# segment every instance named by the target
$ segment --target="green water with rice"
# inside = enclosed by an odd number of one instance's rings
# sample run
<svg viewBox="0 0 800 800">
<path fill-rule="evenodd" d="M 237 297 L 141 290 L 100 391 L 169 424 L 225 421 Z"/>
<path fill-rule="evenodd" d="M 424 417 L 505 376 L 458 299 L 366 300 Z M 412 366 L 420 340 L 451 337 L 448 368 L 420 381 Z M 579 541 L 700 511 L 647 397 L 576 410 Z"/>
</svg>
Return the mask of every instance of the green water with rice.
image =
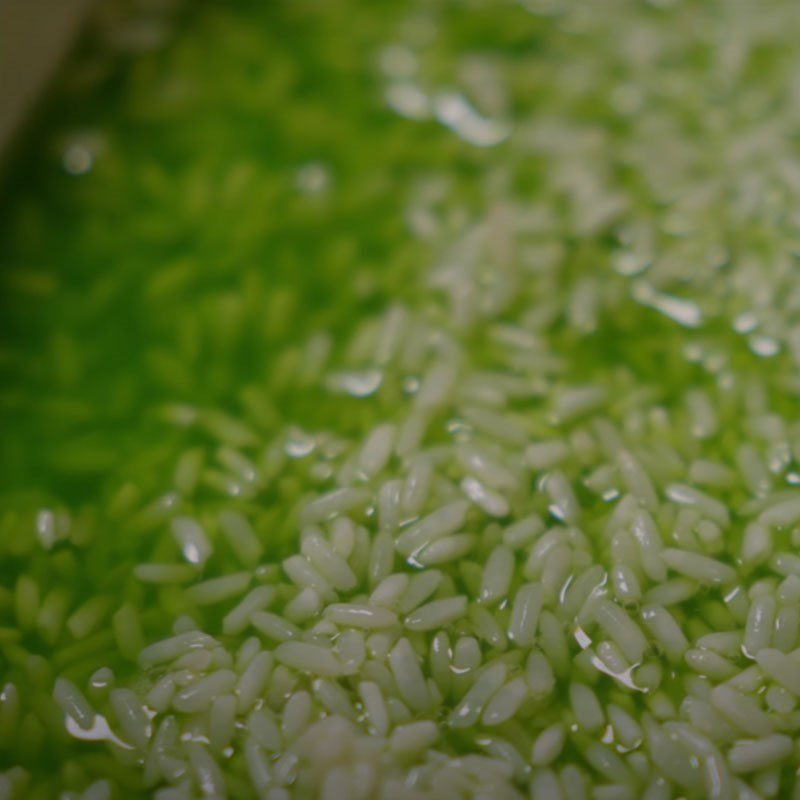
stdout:
<svg viewBox="0 0 800 800">
<path fill-rule="evenodd" d="M 413 357 L 414 331 L 429 327 L 436 356 L 461 370 L 455 396 L 431 410 L 424 448 L 484 446 L 525 478 L 510 488 L 507 513 L 491 514 L 475 502 L 463 527 L 476 537 L 463 557 L 436 566 L 448 577 L 436 595 L 479 595 L 484 567 L 509 524 L 536 513 L 547 527 L 578 525 L 587 539 L 565 547 L 572 581 L 590 564 L 622 565 L 636 546 L 614 528 L 614 511 L 626 494 L 652 512 L 668 548 L 701 553 L 737 571 L 736 586 L 689 586 L 687 597 L 665 602 L 692 648 L 709 632 L 744 631 L 759 596 L 776 602 L 771 648 L 791 653 L 798 645 L 793 555 L 800 543 L 797 521 L 771 523 L 764 542 L 752 527 L 797 494 L 800 483 L 800 294 L 796 66 L 800 11 L 791 3 L 610 2 L 604 7 L 543 0 L 368 4 L 349 0 L 229 4 L 207 0 L 191 7 L 159 2 L 103 10 L 64 70 L 4 186 L 0 224 L 0 404 L 3 431 L 0 461 L 0 798 L 78 798 L 93 781 L 113 777 L 115 798 L 147 796 L 170 781 L 149 779 L 137 759 L 67 726 L 52 691 L 57 675 L 73 681 L 118 732 L 101 668 L 114 670 L 113 684 L 145 694 L 162 668 L 142 669 L 141 649 L 195 623 L 234 654 L 245 635 L 220 636 L 222 621 L 237 601 L 200 603 L 181 579 L 142 581 L 137 564 L 176 564 L 196 581 L 252 570 L 251 586 L 277 585 L 280 603 L 294 596 L 280 562 L 298 552 L 303 506 L 338 485 L 349 455 L 382 422 L 402 427 L 431 365 Z M 591 662 L 604 637 L 587 618 L 590 646 L 580 645 L 580 625 L 557 617 L 558 598 L 546 596 L 544 605 L 561 627 L 568 657 L 547 700 L 527 697 L 517 719 L 452 731 L 446 721 L 474 674 L 453 688 L 427 717 L 441 723 L 441 752 L 501 756 L 494 739 L 519 746 L 522 763 L 495 796 L 552 796 L 551 775 L 570 796 L 563 767 L 577 764 L 586 784 L 612 797 L 714 796 L 697 757 L 687 786 L 651 753 L 659 729 L 686 720 L 685 697 L 733 679 L 756 662 L 747 651 L 727 658 L 736 674 L 710 676 L 665 655 L 654 634 L 626 689 Z M 647 742 L 626 749 L 612 724 L 585 731 L 570 707 L 570 686 L 591 685 L 605 710 L 610 702 L 657 721 Z M 734 771 L 726 797 L 796 797 L 797 747 L 757 769 Z M 760 702 L 779 736 L 795 738 L 800 725 L 794 694 L 765 676 L 740 690 Z M 175 518 L 198 520 L 214 550 L 197 574 L 170 531 Z M 258 566 L 245 564 L 220 527 L 219 513 L 242 513 L 258 536 Z M 573 728 L 554 766 L 529 764 L 530 747 L 540 729 L 560 720 Z M 428 514 L 471 474 L 459 459 L 434 454 L 438 478 Z M 220 756 L 230 797 L 258 797 L 238 746 Z M 373 357 L 390 309 L 410 308 L 410 323 L 391 358 Z M 526 652 L 480 639 L 482 659 L 507 661 L 510 677 L 523 674 Z M 525 434 L 520 443 L 469 415 L 474 406 L 493 408 Z M 607 578 L 608 594 L 635 617 L 659 582 L 635 569 L 644 589 L 626 603 Z M 599 741 L 636 753 L 623 773 L 597 765 Z M 579 507 L 580 524 L 552 497 L 551 471 L 565 475 Z M 614 459 L 623 444 L 653 481 L 656 501 Z M 526 448 L 546 442 L 567 443 L 564 454 L 542 465 Z M 377 482 L 405 476 L 410 458 L 393 457 Z M 454 640 L 478 634 L 466 617 L 443 627 Z M 729 741 L 706 731 L 726 755 L 752 733 L 738 728 Z M 522 578 L 528 545 L 516 548 L 513 587 L 543 575 Z M 675 484 L 698 488 L 723 507 L 685 499 Z M 351 513 L 375 535 L 377 513 L 371 505 Z M 511 597 L 491 610 L 504 631 L 511 623 Z M 498 374 L 526 382 L 523 391 L 492 384 Z M 295 796 L 316 796 L 300 776 Z M 420 650 L 432 635 L 411 636 Z M 393 570 L 412 572 L 397 555 Z"/>
</svg>

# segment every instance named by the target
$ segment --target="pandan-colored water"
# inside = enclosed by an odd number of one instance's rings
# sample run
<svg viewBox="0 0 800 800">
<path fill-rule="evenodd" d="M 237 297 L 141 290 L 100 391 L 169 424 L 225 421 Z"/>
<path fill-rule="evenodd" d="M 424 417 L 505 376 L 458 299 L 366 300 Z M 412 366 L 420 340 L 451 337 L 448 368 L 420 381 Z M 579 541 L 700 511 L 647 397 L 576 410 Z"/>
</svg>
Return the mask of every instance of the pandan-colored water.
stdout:
<svg viewBox="0 0 800 800">
<path fill-rule="evenodd" d="M 245 636 L 221 636 L 221 620 L 238 599 L 197 603 L 184 580 L 142 581 L 137 564 L 196 564 L 175 544 L 174 519 L 198 520 L 214 549 L 196 579 L 229 575 L 244 567 L 218 526 L 219 512 L 238 511 L 251 523 L 260 547 L 251 585 L 288 584 L 279 565 L 300 548 L 299 508 L 337 485 L 341 459 L 381 423 L 402 424 L 428 367 L 409 355 L 376 357 L 370 346 L 391 310 L 429 326 L 431 347 L 459 368 L 458 395 L 433 413 L 426 436 L 447 495 L 468 469 L 441 455 L 474 435 L 500 447 L 520 478 L 506 508 L 473 507 L 467 527 L 479 536 L 457 562 L 440 565 L 456 590 L 477 598 L 483 566 L 509 526 L 533 512 L 551 526 L 578 525 L 591 544 L 565 573 L 565 589 L 588 564 L 623 564 L 632 542 L 606 535 L 622 498 L 633 497 L 656 518 L 666 547 L 702 553 L 736 572 L 724 588 L 670 572 L 677 594 L 667 605 L 693 650 L 710 633 L 747 631 L 749 601 L 776 596 L 776 633 L 760 645 L 790 654 L 798 645 L 793 555 L 799 546 L 797 519 L 769 516 L 769 508 L 796 499 L 800 480 L 800 92 L 800 6 L 790 0 L 666 0 L 575 3 L 564 0 L 437 0 L 401 2 L 204 0 L 196 3 L 145 2 L 100 8 L 17 150 L 4 179 L 0 217 L 0 425 L 0 798 L 78 798 L 94 781 L 111 779 L 114 798 L 147 797 L 170 782 L 108 740 L 122 736 L 106 703 L 110 685 L 145 693 L 154 676 L 137 661 L 143 647 L 196 624 L 234 653 Z M 580 626 L 563 621 L 569 660 L 549 698 L 534 698 L 506 726 L 450 730 L 445 720 L 459 697 L 451 693 L 431 717 L 442 722 L 439 749 L 449 757 L 479 752 L 502 759 L 501 739 L 520 749 L 508 784 L 527 797 L 569 797 L 562 768 L 575 764 L 593 797 L 679 797 L 791 797 L 798 750 L 751 770 L 734 770 L 719 795 L 708 777 L 708 751 L 693 754 L 691 779 L 669 774 L 649 740 L 619 750 L 630 763 L 621 774 L 585 755 L 594 741 L 617 752 L 612 724 L 584 731 L 571 715 L 570 686 L 590 684 L 604 709 L 612 702 L 676 735 L 689 695 L 728 681 L 756 664 L 754 651 L 724 655 L 731 668 L 704 675 L 701 660 L 668 659 L 656 642 L 624 682 L 587 651 Z M 800 727 L 794 693 L 764 675 L 737 688 L 762 706 L 775 734 L 793 739 Z M 58 675 L 81 687 L 104 721 L 87 736 L 52 698 Z M 236 740 L 219 756 L 229 797 L 269 796 L 253 785 Z M 540 729 L 561 719 L 571 733 L 554 764 L 531 764 L 531 745 Z M 608 590 L 635 619 L 660 582 L 640 573 L 642 587 L 630 597 L 608 581 Z M 565 477 L 582 512 L 579 522 L 546 487 L 552 470 Z M 631 452 L 653 485 L 645 491 L 613 456 L 616 445 Z M 478 405 L 514 421 L 505 438 L 470 410 Z M 480 640 L 485 664 L 514 647 Z M 752 733 L 735 729 L 718 747 L 725 756 Z M 371 486 L 405 474 L 399 456 Z M 446 629 L 453 640 L 473 634 L 465 619 Z M 491 381 L 500 373 L 520 380 L 513 391 Z M 215 795 L 190 779 L 186 796 Z M 509 607 L 501 603 L 495 614 L 506 627 Z M 373 535 L 374 513 L 358 518 Z M 747 535 L 759 518 L 770 531 Z M 397 556 L 397 572 L 418 570 Z M 301 797 L 303 782 L 283 787 Z"/>
</svg>

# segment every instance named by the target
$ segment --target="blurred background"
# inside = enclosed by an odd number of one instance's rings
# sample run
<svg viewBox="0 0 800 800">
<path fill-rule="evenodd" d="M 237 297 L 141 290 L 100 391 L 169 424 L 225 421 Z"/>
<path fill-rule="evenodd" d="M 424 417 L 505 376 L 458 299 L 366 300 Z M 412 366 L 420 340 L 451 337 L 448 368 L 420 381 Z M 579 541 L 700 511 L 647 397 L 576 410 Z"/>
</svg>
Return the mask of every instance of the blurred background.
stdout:
<svg viewBox="0 0 800 800">
<path fill-rule="evenodd" d="M 0 477 L 7 504 L 26 508 L 44 501 L 80 503 L 129 475 L 153 484 L 196 432 L 164 422 L 164 404 L 182 403 L 242 413 L 253 385 L 271 384 L 269 402 L 279 410 L 290 406 L 297 420 L 320 415 L 318 399 L 299 392 L 275 357 L 291 341 L 301 348 L 321 329 L 335 335 L 356 314 L 379 308 L 386 297 L 401 298 L 420 243 L 403 235 L 405 206 L 415 181 L 398 182 L 399 175 L 430 174 L 430 164 L 476 164 L 483 155 L 467 144 L 459 145 L 442 126 L 406 120 L 384 104 L 380 55 L 409 7 L 404 3 L 317 2 L 110 0 L 77 3 L 1 0 L 3 15 L 3 165 L 0 192 L 0 410 L 6 425 L 0 441 Z M 342 48 L 340 33 L 357 12 L 359 22 Z"/>
</svg>

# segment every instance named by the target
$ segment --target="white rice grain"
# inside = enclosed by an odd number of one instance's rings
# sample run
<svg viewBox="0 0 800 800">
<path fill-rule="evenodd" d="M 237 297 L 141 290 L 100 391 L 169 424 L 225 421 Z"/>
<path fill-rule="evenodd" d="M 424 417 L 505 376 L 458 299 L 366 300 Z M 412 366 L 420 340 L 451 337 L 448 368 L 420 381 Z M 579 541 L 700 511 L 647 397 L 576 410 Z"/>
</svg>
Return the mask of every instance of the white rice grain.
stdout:
<svg viewBox="0 0 800 800">
<path fill-rule="evenodd" d="M 380 736 L 386 736 L 389 728 L 389 719 L 388 712 L 381 689 L 376 683 L 369 681 L 362 681 L 358 687 L 359 694 L 364 704 L 364 708 L 372 726 Z"/>
<path fill-rule="evenodd" d="M 316 675 L 327 676 L 336 676 L 342 674 L 342 666 L 331 649 L 322 646 L 296 641 L 287 641 L 278 645 L 274 651 L 274 656 L 277 661 L 290 668 Z"/>
<path fill-rule="evenodd" d="M 774 725 L 768 714 L 762 710 L 757 700 L 725 685 L 719 685 L 713 689 L 710 700 L 714 707 L 718 710 L 739 729 L 745 733 L 757 737 L 769 736 L 773 731 Z"/>
<path fill-rule="evenodd" d="M 308 692 L 300 690 L 292 694 L 285 704 L 281 718 L 281 729 L 284 741 L 289 742 L 293 741 L 306 730 L 311 719 L 313 709 L 311 696 Z"/>
<path fill-rule="evenodd" d="M 528 439 L 526 429 L 515 419 L 507 413 L 501 413 L 484 408 L 474 406 L 462 408 L 462 413 L 467 422 L 486 435 L 491 438 L 512 446 L 523 446 Z"/>
<path fill-rule="evenodd" d="M 524 453 L 524 462 L 535 470 L 542 471 L 551 469 L 564 461 L 569 456 L 569 449 L 566 443 L 561 440 L 551 440 L 553 441 L 541 442 L 532 444 L 527 447 Z"/>
<path fill-rule="evenodd" d="M 607 711 L 610 723 L 614 730 L 616 740 L 625 748 L 631 749 L 637 746 L 643 740 L 643 732 L 640 725 L 634 717 L 618 705 L 612 703 L 608 706 Z"/>
<path fill-rule="evenodd" d="M 664 562 L 673 570 L 678 573 L 701 583 L 723 585 L 733 583 L 738 577 L 735 569 L 715 559 L 693 552 L 672 548 L 665 548 L 660 555 Z"/>
<path fill-rule="evenodd" d="M 547 696 L 553 691 L 556 681 L 551 664 L 541 651 L 533 650 L 529 655 L 526 662 L 525 673 L 525 678 L 532 695 L 539 698 Z"/>
<path fill-rule="evenodd" d="M 441 694 L 446 696 L 451 689 L 453 676 L 450 667 L 450 638 L 446 632 L 440 631 L 432 638 L 429 654 L 429 667 L 432 678 L 436 683 Z"/>
<path fill-rule="evenodd" d="M 283 570 L 293 583 L 301 589 L 308 588 L 314 589 L 320 597 L 329 602 L 335 599 L 336 595 L 330 583 L 318 570 L 314 568 L 303 555 L 294 555 L 283 561 Z"/>
<path fill-rule="evenodd" d="M 398 623 L 397 615 L 388 609 L 379 606 L 351 603 L 337 603 L 327 607 L 324 612 L 324 617 L 338 625 L 348 627 L 354 627 L 368 629 L 379 629 L 393 626 Z"/>
<path fill-rule="evenodd" d="M 193 565 L 200 566 L 204 565 L 213 552 L 213 548 L 211 543 L 204 531 L 197 521 L 187 517 L 177 517 L 172 522 L 172 532 L 185 560 Z"/>
<path fill-rule="evenodd" d="M 750 443 L 745 443 L 736 450 L 736 462 L 740 472 L 751 492 L 757 496 L 765 496 L 771 491 L 772 485 L 771 477 L 756 447 Z"/>
<path fill-rule="evenodd" d="M 302 630 L 289 621 L 273 613 L 264 611 L 255 611 L 250 616 L 250 624 L 261 633 L 270 638 L 281 642 L 300 637 Z"/>
<path fill-rule="evenodd" d="M 237 708 L 237 700 L 232 694 L 224 694 L 217 697 L 212 704 L 209 716 L 209 747 L 216 753 L 220 753 L 228 747 L 235 733 L 235 727 Z"/>
<path fill-rule="evenodd" d="M 395 542 L 389 533 L 381 532 L 373 540 L 368 566 L 367 574 L 370 587 L 374 587 L 394 572 Z"/>
<path fill-rule="evenodd" d="M 640 556 L 643 570 L 652 581 L 663 581 L 666 577 L 666 567 L 659 556 L 663 548 L 663 544 L 659 530 L 651 515 L 646 510 L 640 510 L 633 514 L 630 530 L 640 549 Z"/>
<path fill-rule="evenodd" d="M 226 793 L 225 783 L 221 768 L 200 742 L 194 741 L 185 742 L 185 746 L 196 782 L 201 793 L 206 796 L 217 797 L 224 797 Z"/>
<path fill-rule="evenodd" d="M 173 660 L 195 649 L 210 648 L 217 645 L 216 641 L 209 635 L 199 631 L 190 631 L 153 644 L 145 648 L 139 655 L 139 663 L 144 668 L 150 668 L 162 663 Z"/>
<path fill-rule="evenodd" d="M 413 558 L 414 562 L 424 567 L 436 566 L 461 559 L 474 548 L 478 540 L 474 534 L 456 534 L 436 540 L 416 554 Z"/>
<path fill-rule="evenodd" d="M 551 500 L 549 508 L 551 514 L 561 521 L 570 524 L 576 524 L 580 521 L 581 512 L 580 507 L 571 485 L 563 473 L 555 471 L 548 474 L 544 482 L 544 488 Z"/>
<path fill-rule="evenodd" d="M 112 690 L 109 695 L 109 700 L 115 716 L 120 725 L 124 738 L 140 750 L 145 750 L 152 733 L 152 727 L 148 716 L 138 696 L 131 689 L 121 688 Z"/>
<path fill-rule="evenodd" d="M 547 657 L 555 672 L 561 677 L 566 676 L 569 669 L 570 654 L 564 628 L 554 614 L 547 610 L 543 610 L 539 617 L 540 645 L 542 650 Z"/>
<path fill-rule="evenodd" d="M 750 606 L 745 629 L 743 646 L 748 655 L 755 658 L 760 650 L 770 645 L 773 633 L 776 611 L 776 602 L 774 596 L 766 595 L 756 598 Z"/>
<path fill-rule="evenodd" d="M 498 546 L 492 551 L 487 560 L 483 571 L 479 601 L 487 605 L 491 605 L 503 599 L 507 596 L 514 570 L 515 560 L 513 552 L 505 546 Z"/>
<path fill-rule="evenodd" d="M 635 572 L 629 564 L 617 564 L 612 568 L 611 573 L 612 582 L 616 599 L 622 604 L 629 607 L 637 605 L 640 602 L 642 593 L 640 584 Z"/>
<path fill-rule="evenodd" d="M 543 586 L 539 583 L 527 583 L 520 587 L 515 596 L 512 606 L 508 632 L 510 638 L 519 646 L 525 648 L 530 647 L 535 641 L 538 622 L 544 596 Z"/>
<path fill-rule="evenodd" d="M 547 766 L 551 764 L 560 756 L 566 741 L 566 729 L 562 723 L 554 723 L 543 730 L 536 738 L 532 746 L 531 763 L 536 766 Z"/>
<path fill-rule="evenodd" d="M 541 518 L 537 515 L 530 515 L 509 526 L 504 532 L 503 537 L 504 544 L 512 550 L 516 550 L 523 549 L 545 530 L 544 524 Z"/>
<path fill-rule="evenodd" d="M 586 781 L 583 774 L 580 769 L 573 764 L 568 764 L 561 770 L 560 779 L 561 785 L 568 800 L 585 800 L 588 796 L 586 785 Z"/>
<path fill-rule="evenodd" d="M 469 476 L 462 479 L 461 484 L 462 491 L 466 494 L 469 499 L 489 515 L 498 518 L 502 518 L 508 515 L 510 508 L 508 501 L 502 495 L 495 491 L 486 487 L 482 482 L 475 478 Z"/>
<path fill-rule="evenodd" d="M 339 718 L 355 721 L 358 716 L 351 702 L 349 693 L 337 681 L 330 679 L 316 679 L 313 683 L 313 688 L 317 699 L 329 713 Z"/>
<path fill-rule="evenodd" d="M 460 500 L 441 507 L 403 531 L 396 540 L 395 544 L 398 551 L 407 556 L 411 556 L 434 541 L 456 532 L 464 523 L 469 506 L 468 501 Z"/>
<path fill-rule="evenodd" d="M 408 588 L 400 599 L 397 609 L 400 613 L 406 614 L 416 608 L 427 600 L 433 593 L 437 591 L 442 581 L 443 576 L 441 572 L 437 570 L 426 570 L 413 576 L 409 582 Z"/>
<path fill-rule="evenodd" d="M 345 674 L 355 674 L 366 659 L 367 651 L 364 635 L 359 630 L 347 630 L 342 633 L 336 641 L 334 648 L 336 653 L 342 663 Z"/>
<path fill-rule="evenodd" d="M 703 492 L 685 484 L 674 483 L 666 487 L 666 495 L 674 503 L 695 509 L 701 513 L 708 516 L 725 529 L 730 525 L 730 512 L 726 506 Z"/>
<path fill-rule="evenodd" d="M 376 427 L 368 436 L 358 456 L 358 467 L 367 478 L 371 478 L 383 471 L 391 456 L 396 434 L 395 425 L 385 424 Z"/>
<path fill-rule="evenodd" d="M 800 697 L 800 661 L 776 649 L 761 648 L 755 656 L 757 663 L 768 677 L 787 689 L 796 696 Z"/>
<path fill-rule="evenodd" d="M 629 450 L 621 450 L 616 458 L 620 473 L 630 494 L 637 498 L 648 512 L 654 512 L 658 505 L 658 498 L 651 479 L 640 463 Z"/>
<path fill-rule="evenodd" d="M 509 465 L 507 460 L 500 455 L 493 455 L 487 447 L 469 446 L 460 446 L 457 451 L 458 458 L 464 469 L 486 486 L 497 491 L 513 491 L 520 485 L 520 474 Z"/>
<path fill-rule="evenodd" d="M 247 767 L 247 773 L 256 791 L 265 796 L 272 782 L 272 776 L 269 763 L 263 752 L 254 738 L 249 737 L 245 740 L 244 749 L 245 762 Z"/>
<path fill-rule="evenodd" d="M 303 534 L 301 542 L 301 552 L 308 560 L 311 565 L 336 589 L 340 591 L 351 591 L 357 586 L 357 579 L 347 562 L 324 538 L 317 529 L 307 529 Z"/>
<path fill-rule="evenodd" d="M 608 600 L 600 599 L 593 606 L 593 617 L 608 637 L 618 645 L 627 659 L 632 663 L 638 663 L 642 661 L 647 647 L 647 642 L 641 630 L 619 606 Z"/>
<path fill-rule="evenodd" d="M 594 691 L 586 685 L 578 682 L 574 682 L 569 686 L 570 705 L 577 724 L 586 731 L 592 732 L 600 729 L 605 723 L 605 715 Z"/>
<path fill-rule="evenodd" d="M 84 695 L 76 685 L 64 677 L 58 677 L 55 682 L 53 696 L 56 702 L 65 714 L 72 718 L 81 729 L 88 730 L 92 728 L 95 718 L 95 712 Z"/>
<path fill-rule="evenodd" d="M 369 604 L 390 609 L 395 609 L 408 588 L 410 581 L 409 576 L 403 573 L 396 573 L 387 577 L 376 586 L 369 599 Z"/>
<path fill-rule="evenodd" d="M 759 518 L 760 522 L 767 526 L 773 526 L 781 528 L 787 528 L 800 522 L 800 496 L 795 496 L 772 505 L 762 512 Z"/>
<path fill-rule="evenodd" d="M 775 619 L 775 624 L 772 639 L 772 646 L 775 648 L 784 652 L 789 652 L 795 648 L 800 632 L 800 607 L 796 604 L 786 604 L 779 607 Z"/>
<path fill-rule="evenodd" d="M 455 728 L 467 728 L 475 724 L 479 718 L 486 704 L 505 682 L 506 674 L 506 666 L 500 661 L 484 669 L 472 687 L 453 710 L 449 719 L 451 725 Z"/>
<path fill-rule="evenodd" d="M 489 701 L 481 717 L 482 724 L 488 727 L 501 725 L 514 717 L 527 697 L 529 692 L 528 687 L 522 678 L 515 678 L 497 691 Z"/>
<path fill-rule="evenodd" d="M 767 560 L 770 556 L 772 552 L 773 542 L 771 531 L 765 526 L 759 522 L 755 522 L 750 524 L 746 527 L 741 549 L 741 560 L 747 566 L 752 567 Z"/>
<path fill-rule="evenodd" d="M 691 421 L 691 433 L 695 438 L 702 439 L 710 438 L 717 432 L 719 424 L 716 412 L 707 393 L 699 389 L 689 391 L 686 395 L 686 402 Z"/>
<path fill-rule="evenodd" d="M 743 638 L 739 631 L 726 631 L 724 632 L 717 632 L 705 635 L 696 640 L 696 645 L 702 649 L 711 650 L 724 656 L 730 658 L 736 658 L 740 655 Z"/>
<path fill-rule="evenodd" d="M 234 554 L 243 566 L 247 568 L 254 568 L 259 562 L 263 552 L 263 548 L 252 527 L 244 516 L 234 511 L 225 510 L 220 512 L 219 517 L 220 529 Z"/>
<path fill-rule="evenodd" d="M 408 518 L 413 518 L 419 515 L 428 497 L 431 488 L 433 468 L 430 462 L 424 458 L 416 458 L 411 463 L 403 486 L 400 503 L 403 514 Z"/>
<path fill-rule="evenodd" d="M 530 796 L 536 800 L 565 800 L 565 796 L 562 790 L 562 787 L 555 772 L 550 769 L 538 769 L 533 772 L 530 781 Z"/>
<path fill-rule="evenodd" d="M 422 380 L 414 402 L 417 409 L 428 411 L 442 405 L 450 396 L 454 388 L 457 375 L 457 371 L 454 365 L 446 362 L 439 362 L 426 372 Z"/>
<path fill-rule="evenodd" d="M 283 613 L 286 618 L 295 624 L 300 624 L 312 618 L 316 618 L 319 614 L 322 608 L 322 601 L 317 592 L 311 588 L 306 588 L 297 593 L 285 607 Z"/>
<path fill-rule="evenodd" d="M 401 501 L 404 483 L 401 479 L 393 479 L 382 484 L 378 492 L 377 502 L 379 526 L 381 530 L 391 532 L 396 530 L 401 524 L 403 517 L 403 512 L 401 506 Z"/>
<path fill-rule="evenodd" d="M 336 554 L 346 560 L 350 558 L 355 545 L 356 529 L 352 520 L 345 516 L 341 516 L 334 519 L 330 526 L 331 536 L 331 545 Z"/>
<path fill-rule="evenodd" d="M 573 549 L 566 544 L 558 544 L 548 552 L 542 564 L 541 581 L 546 597 L 553 599 L 562 596 L 562 590 L 571 577 L 573 564 Z"/>
<path fill-rule="evenodd" d="M 428 709 L 431 701 L 429 691 L 416 654 L 407 638 L 400 638 L 388 655 L 388 662 L 401 697 L 411 708 L 417 711 L 424 711 Z"/>
<path fill-rule="evenodd" d="M 398 726 L 392 733 L 389 743 L 390 750 L 397 755 L 407 755 L 425 750 L 435 743 L 439 737 L 439 729 L 433 721 L 420 721 Z"/>
<path fill-rule="evenodd" d="M 465 615 L 467 611 L 467 597 L 462 595 L 454 597 L 436 600 L 419 607 L 409 614 L 405 621 L 405 625 L 409 630 L 418 631 L 427 631 L 442 627 Z"/>
<path fill-rule="evenodd" d="M 227 635 L 237 635 L 243 632 L 248 625 L 253 612 L 267 608 L 274 599 L 276 594 L 274 587 L 268 586 L 259 586 L 250 591 L 223 619 L 223 632 Z"/>
<path fill-rule="evenodd" d="M 641 610 L 642 620 L 669 660 L 675 663 L 680 663 L 689 644 L 680 626 L 672 615 L 662 606 L 647 604 Z"/>
<path fill-rule="evenodd" d="M 301 521 L 305 524 L 311 524 L 323 521 L 366 505 L 370 498 L 369 492 L 363 489 L 344 487 L 332 491 L 313 500 L 303 507 L 301 514 Z"/>
<path fill-rule="evenodd" d="M 685 660 L 689 667 L 699 674 L 717 681 L 728 680 L 738 673 L 738 668 L 732 661 L 720 654 L 709 650 L 691 648 L 685 652 Z"/>
<path fill-rule="evenodd" d="M 506 650 L 508 646 L 508 639 L 496 615 L 492 614 L 489 610 L 482 606 L 474 604 L 469 607 L 468 614 L 475 634 L 478 638 L 487 642 L 489 646 L 497 649 L 501 651 Z"/>
<path fill-rule="evenodd" d="M 590 412 L 598 409 L 606 402 L 607 393 L 604 387 L 588 385 L 565 388 L 555 393 L 553 408 L 554 418 L 558 424 L 563 424 Z"/>
<path fill-rule="evenodd" d="M 216 604 L 240 595 L 249 587 L 252 577 L 250 572 L 238 572 L 206 580 L 192 586 L 185 591 L 185 597 L 194 604 L 202 606 Z"/>
<path fill-rule="evenodd" d="M 148 692 L 145 697 L 146 704 L 158 712 L 163 713 L 169 708 L 177 688 L 175 681 L 172 675 L 168 674 L 159 679 Z"/>
<path fill-rule="evenodd" d="M 646 602 L 669 607 L 680 604 L 697 594 L 700 589 L 699 583 L 683 578 L 677 578 L 665 581 L 652 587 L 645 592 L 644 598 Z"/>
<path fill-rule="evenodd" d="M 232 690 L 237 685 L 238 677 L 232 670 L 221 669 L 195 681 L 178 692 L 173 698 L 172 705 L 178 711 L 184 713 L 195 713 L 208 710 L 216 697 Z"/>
<path fill-rule="evenodd" d="M 783 761 L 789 757 L 794 749 L 794 742 L 789 736 L 778 734 L 773 734 L 760 739 L 737 741 L 728 752 L 728 759 L 732 770 L 737 773 L 747 773 L 768 768 Z"/>
</svg>

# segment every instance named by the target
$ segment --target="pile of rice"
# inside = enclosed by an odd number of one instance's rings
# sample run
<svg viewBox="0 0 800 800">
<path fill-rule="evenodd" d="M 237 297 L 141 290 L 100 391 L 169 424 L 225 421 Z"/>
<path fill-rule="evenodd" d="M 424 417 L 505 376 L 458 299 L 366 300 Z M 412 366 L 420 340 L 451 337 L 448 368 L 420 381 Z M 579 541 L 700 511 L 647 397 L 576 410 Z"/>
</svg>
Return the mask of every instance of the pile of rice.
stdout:
<svg viewBox="0 0 800 800">
<path fill-rule="evenodd" d="M 5 661 L 30 677 L 6 682 L 0 694 L 0 747 L 24 754 L 60 727 L 80 743 L 67 764 L 70 800 L 104 800 L 148 793 L 159 800 L 206 798 L 438 800 L 538 800 L 799 797 L 800 661 L 800 284 L 796 232 L 800 171 L 788 138 L 800 121 L 800 95 L 796 92 L 798 14 L 790 2 L 759 9 L 749 2 L 579 5 L 529 1 L 522 10 L 567 50 L 560 69 L 545 50 L 538 78 L 473 55 L 463 61 L 465 93 L 433 83 L 436 69 L 420 67 L 433 44 L 410 23 L 383 55 L 387 103 L 416 124 L 441 124 L 474 148 L 498 148 L 479 212 L 456 203 L 442 175 L 421 185 L 408 209 L 409 233 L 427 242 L 428 254 L 408 297 L 355 324 L 350 338 L 315 335 L 277 360 L 306 402 L 325 397 L 340 414 L 324 427 L 260 424 L 269 384 L 240 412 L 170 403 L 161 410 L 166 423 L 206 437 L 168 466 L 171 483 L 151 499 L 122 482 L 104 510 L 107 529 L 79 557 L 103 559 L 103 537 L 127 537 L 132 558 L 114 575 L 126 588 L 124 602 L 111 590 L 75 605 L 67 588 L 86 521 L 46 508 L 37 514 L 38 563 L 0 595 L 12 621 L 0 633 Z M 509 74 L 542 95 L 541 111 L 522 117 L 500 101 Z M 0 799 L 41 796 L 30 768 L 9 764 L 0 778 Z M 49 664 L 22 646 L 16 629 L 61 643 Z M 540 163 L 534 188 L 514 186 L 515 164 Z M 770 81 L 758 84 L 749 61 L 770 60 Z M 709 63 L 702 70 L 692 59 L 699 47 Z M 150 637 L 168 620 L 170 636 Z"/>
</svg>

